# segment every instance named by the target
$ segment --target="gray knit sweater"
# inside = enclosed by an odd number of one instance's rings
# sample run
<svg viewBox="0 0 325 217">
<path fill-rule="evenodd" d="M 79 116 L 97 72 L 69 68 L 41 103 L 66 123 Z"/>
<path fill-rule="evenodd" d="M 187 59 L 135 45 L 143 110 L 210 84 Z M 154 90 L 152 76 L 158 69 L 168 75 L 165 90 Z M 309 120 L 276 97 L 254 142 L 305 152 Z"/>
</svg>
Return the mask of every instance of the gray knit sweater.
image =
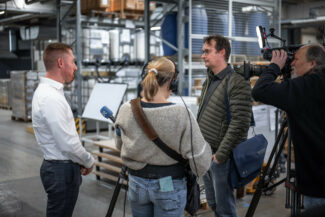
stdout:
<svg viewBox="0 0 325 217">
<path fill-rule="evenodd" d="M 197 122 L 194 116 L 190 111 L 191 124 L 190 123 L 188 114 L 184 105 L 171 104 L 171 105 L 153 108 L 143 108 L 145 114 L 161 140 L 171 148 L 182 155 L 184 159 L 189 159 L 191 170 L 199 176 L 203 176 L 210 166 L 212 155 L 210 147 L 205 141 L 198 126 Z M 117 148 L 121 150 L 121 157 L 125 165 L 130 168 L 136 170 L 142 169 L 146 164 L 157 165 L 170 165 L 178 163 L 162 151 L 151 141 L 148 138 L 135 120 L 132 112 L 130 103 L 128 102 L 121 106 L 115 124 L 115 126 L 120 128 L 121 133 L 121 137 L 115 135 Z M 193 155 L 191 149 L 191 126 L 192 124 L 192 133 Z M 193 160 L 194 159 L 196 165 L 197 171 L 196 171 Z"/>
</svg>

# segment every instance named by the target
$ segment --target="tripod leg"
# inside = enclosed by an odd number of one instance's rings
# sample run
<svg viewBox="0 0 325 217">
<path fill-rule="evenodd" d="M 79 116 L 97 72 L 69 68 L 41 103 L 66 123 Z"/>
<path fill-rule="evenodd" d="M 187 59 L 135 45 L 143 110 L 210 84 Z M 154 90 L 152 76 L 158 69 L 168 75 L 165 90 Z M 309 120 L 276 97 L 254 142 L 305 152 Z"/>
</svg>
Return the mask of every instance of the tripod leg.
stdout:
<svg viewBox="0 0 325 217">
<path fill-rule="evenodd" d="M 110 203 L 109 208 L 107 212 L 106 217 L 111 217 L 116 204 L 119 193 L 124 180 L 126 177 L 126 169 L 128 169 L 124 166 L 123 165 L 119 175 L 116 186 L 115 187 L 112 198 Z"/>
<path fill-rule="evenodd" d="M 265 184 L 265 178 L 269 170 L 272 161 L 277 150 L 282 150 L 277 153 L 277 155 L 275 159 L 279 159 L 279 157 L 283 148 L 286 140 L 281 138 L 284 136 L 286 138 L 288 133 L 284 133 L 284 128 L 285 128 L 287 124 L 287 120 L 285 119 L 281 125 L 280 131 L 278 135 L 275 143 L 270 156 L 268 160 L 267 164 L 261 175 L 257 188 L 254 194 L 251 202 L 245 217 L 251 217 L 253 216 L 259 201 L 262 194 L 262 191 Z M 282 143 L 279 149 L 278 148 L 279 142 L 280 144 L 281 139 L 282 139 Z M 275 165 L 279 162 L 275 161 L 272 163 Z M 268 176 L 271 177 L 272 173 Z"/>
<path fill-rule="evenodd" d="M 296 206 L 297 192 L 292 192 L 292 196 L 291 207 L 291 216 L 296 216 L 297 212 L 296 214 Z"/>
<path fill-rule="evenodd" d="M 300 214 L 301 210 L 301 194 L 297 191 L 296 187 L 293 191 L 291 188 L 291 190 L 293 193 L 293 200 L 292 202 L 293 206 L 291 210 L 291 215 L 294 216 Z M 295 178 L 294 185 L 297 186 L 297 183 Z"/>
<path fill-rule="evenodd" d="M 290 129 L 288 129 L 289 131 L 288 142 L 287 164 L 287 168 L 286 183 L 290 183 L 292 175 L 291 166 L 291 142 Z M 286 208 L 290 208 L 290 201 L 293 200 L 293 195 L 290 188 L 286 188 L 286 202 L 285 206 Z"/>
<path fill-rule="evenodd" d="M 290 190 L 289 188 L 286 188 L 286 197 L 285 208 L 290 208 L 290 201 L 291 197 Z"/>
<path fill-rule="evenodd" d="M 291 216 L 294 216 L 300 213 L 301 205 L 301 197 L 300 192 L 299 194 L 296 187 L 297 185 L 295 175 L 295 171 L 291 169 L 291 147 L 292 141 L 291 143 L 291 138 L 290 127 L 288 130 L 288 150 L 287 165 L 287 169 L 286 188 L 287 186 L 286 193 L 286 208 L 288 208 L 290 207 L 290 201 L 291 203 Z M 292 177 L 295 180 L 291 181 Z"/>
<path fill-rule="evenodd" d="M 300 214 L 301 213 L 301 209 L 302 205 L 301 203 L 302 197 L 300 193 L 297 193 L 297 214 Z"/>
<path fill-rule="evenodd" d="M 268 175 L 269 181 L 271 181 L 272 177 L 273 176 L 275 172 L 278 167 L 278 163 L 280 159 L 282 152 L 283 149 L 285 144 L 286 139 L 288 135 L 286 132 L 283 137 L 282 137 L 280 141 L 281 141 L 281 145 L 279 147 L 277 154 L 276 153 L 275 158 L 271 169 Z"/>
</svg>

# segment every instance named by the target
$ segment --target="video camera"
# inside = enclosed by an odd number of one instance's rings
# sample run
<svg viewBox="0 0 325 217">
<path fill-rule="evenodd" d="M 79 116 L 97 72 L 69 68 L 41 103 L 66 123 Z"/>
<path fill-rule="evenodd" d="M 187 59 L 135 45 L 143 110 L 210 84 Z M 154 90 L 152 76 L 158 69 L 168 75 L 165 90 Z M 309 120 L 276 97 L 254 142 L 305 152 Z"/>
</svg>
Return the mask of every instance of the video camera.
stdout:
<svg viewBox="0 0 325 217">
<path fill-rule="evenodd" d="M 275 35 L 274 32 L 274 28 L 270 28 L 270 33 L 267 35 L 265 32 L 265 28 L 261 26 L 256 26 L 256 31 L 258 39 L 259 46 L 264 59 L 270 61 L 272 58 L 272 51 L 275 50 L 279 50 L 284 49 L 287 53 L 287 59 L 286 63 L 284 67 L 281 71 L 283 75 L 284 79 L 290 78 L 291 74 L 291 63 L 294 59 L 294 55 L 299 48 L 304 45 L 294 45 L 286 46 L 285 44 L 286 40 L 285 40 L 280 37 Z M 264 65 L 255 65 L 251 64 L 248 62 L 244 62 L 243 70 L 245 79 L 249 80 L 248 79 L 253 76 L 260 76 L 263 71 L 268 67 Z M 277 39 L 281 41 L 283 46 L 275 48 L 271 48 L 268 42 L 268 37 L 272 37 Z"/>
</svg>

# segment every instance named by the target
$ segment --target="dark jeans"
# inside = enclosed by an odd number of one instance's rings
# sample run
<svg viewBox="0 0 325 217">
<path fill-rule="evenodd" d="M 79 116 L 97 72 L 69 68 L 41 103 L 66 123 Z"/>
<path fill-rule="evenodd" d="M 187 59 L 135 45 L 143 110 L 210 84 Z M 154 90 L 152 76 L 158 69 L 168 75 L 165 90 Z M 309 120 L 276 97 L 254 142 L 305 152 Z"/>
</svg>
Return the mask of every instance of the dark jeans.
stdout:
<svg viewBox="0 0 325 217">
<path fill-rule="evenodd" d="M 44 160 L 40 170 L 40 174 L 43 185 L 48 197 L 46 217 L 71 217 L 78 197 L 79 192 L 79 188 L 81 184 L 82 180 L 81 176 L 80 167 L 78 164 L 74 163 L 49 162 Z"/>
<path fill-rule="evenodd" d="M 325 198 L 313 197 L 305 195 L 304 196 L 304 209 L 308 209 L 320 206 L 325 206 Z"/>
<path fill-rule="evenodd" d="M 233 189 L 230 185 L 228 179 L 229 173 L 230 161 L 229 159 L 224 163 L 216 163 L 212 161 L 210 168 L 207 173 L 203 177 L 203 182 L 204 180 L 207 201 L 211 209 L 214 211 L 215 217 L 237 217 L 236 212 L 236 204 Z"/>
</svg>

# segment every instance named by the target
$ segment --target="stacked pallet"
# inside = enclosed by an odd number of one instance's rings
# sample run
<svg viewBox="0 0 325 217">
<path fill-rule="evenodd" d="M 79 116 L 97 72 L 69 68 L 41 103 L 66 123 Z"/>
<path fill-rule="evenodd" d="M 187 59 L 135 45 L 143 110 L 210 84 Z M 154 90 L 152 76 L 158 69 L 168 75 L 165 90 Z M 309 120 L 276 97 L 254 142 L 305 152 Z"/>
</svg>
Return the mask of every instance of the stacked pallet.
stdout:
<svg viewBox="0 0 325 217">
<path fill-rule="evenodd" d="M 137 20 L 140 16 L 143 16 L 144 6 L 144 0 L 93 0 L 95 1 L 82 0 L 81 3 L 81 10 L 83 14 L 91 14 L 112 15 L 116 15 L 120 18 L 124 18 L 122 19 L 128 18 Z M 152 12 L 155 8 L 155 3 L 151 1 L 150 5 L 150 9 Z"/>
<path fill-rule="evenodd" d="M 31 120 L 31 116 L 32 100 L 33 94 L 39 82 L 39 73 L 31 71 L 11 71 L 10 74 L 11 78 L 12 106 L 12 120 L 21 120 L 26 122 Z"/>
<path fill-rule="evenodd" d="M 102 140 L 98 141 L 94 141 L 93 144 L 99 148 L 99 151 L 92 152 L 93 155 L 97 157 L 97 161 L 95 163 L 95 169 L 93 172 L 96 176 L 97 180 L 100 180 L 102 178 L 108 179 L 108 180 L 113 182 L 117 182 L 118 176 L 121 170 L 122 165 L 122 161 L 120 157 L 120 152 L 115 146 L 114 140 Z M 127 185 L 126 181 L 124 181 L 123 185 Z"/>
<path fill-rule="evenodd" d="M 108 8 L 105 10 L 108 12 L 115 12 L 119 13 L 119 17 L 122 18 L 129 18 L 137 20 L 139 17 L 144 15 L 144 12 L 143 12 L 145 8 L 144 4 L 144 0 L 109 0 L 110 4 Z M 155 9 L 155 3 L 150 3 L 150 9 L 151 11 Z"/>
<path fill-rule="evenodd" d="M 11 98 L 10 83 L 10 79 L 0 79 L 0 109 L 11 109 Z"/>
</svg>

